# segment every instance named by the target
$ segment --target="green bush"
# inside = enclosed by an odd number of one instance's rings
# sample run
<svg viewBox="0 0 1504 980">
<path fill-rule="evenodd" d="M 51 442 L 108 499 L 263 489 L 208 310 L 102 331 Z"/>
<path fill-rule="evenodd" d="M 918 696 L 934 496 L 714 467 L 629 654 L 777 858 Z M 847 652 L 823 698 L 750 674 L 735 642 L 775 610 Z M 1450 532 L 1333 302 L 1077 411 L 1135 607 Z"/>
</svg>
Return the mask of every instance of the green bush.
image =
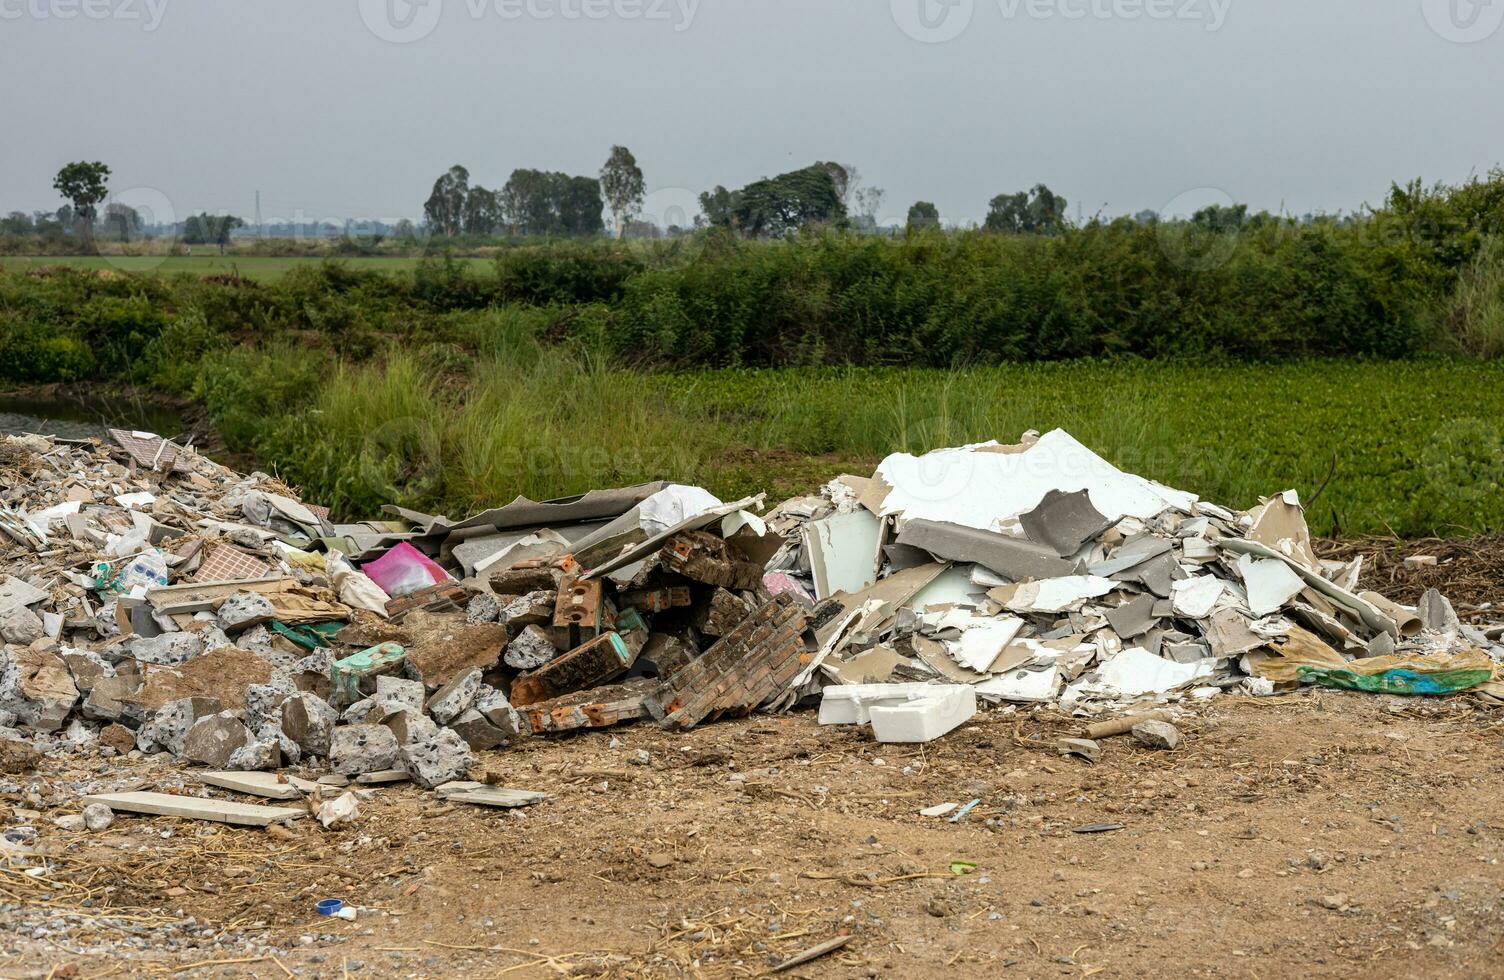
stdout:
<svg viewBox="0 0 1504 980">
<path fill-rule="evenodd" d="M 78 338 L 57 333 L 43 325 L 0 318 L 0 380 L 16 383 L 35 383 L 76 382 L 90 377 L 95 372 L 95 361 L 88 345 Z"/>
</svg>

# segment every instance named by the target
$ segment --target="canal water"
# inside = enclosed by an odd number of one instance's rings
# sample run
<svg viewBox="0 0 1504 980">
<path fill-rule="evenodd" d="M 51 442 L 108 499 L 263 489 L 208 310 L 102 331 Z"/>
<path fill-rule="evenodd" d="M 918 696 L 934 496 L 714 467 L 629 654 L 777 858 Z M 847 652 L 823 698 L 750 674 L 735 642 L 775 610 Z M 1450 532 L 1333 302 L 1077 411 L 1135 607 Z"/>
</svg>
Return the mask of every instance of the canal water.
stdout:
<svg viewBox="0 0 1504 980">
<path fill-rule="evenodd" d="M 105 438 L 110 428 L 151 431 L 171 438 L 180 433 L 184 425 L 182 417 L 172 409 L 113 394 L 60 394 L 56 395 L 0 394 L 0 435 L 33 433 L 70 439 Z"/>
</svg>

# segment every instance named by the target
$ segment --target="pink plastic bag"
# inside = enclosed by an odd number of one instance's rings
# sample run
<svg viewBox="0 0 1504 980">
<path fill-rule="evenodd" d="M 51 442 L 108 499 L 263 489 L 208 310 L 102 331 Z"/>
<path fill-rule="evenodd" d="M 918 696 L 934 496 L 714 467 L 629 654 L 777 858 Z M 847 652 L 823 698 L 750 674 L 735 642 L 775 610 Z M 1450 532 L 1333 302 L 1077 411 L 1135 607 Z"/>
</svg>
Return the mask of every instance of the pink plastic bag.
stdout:
<svg viewBox="0 0 1504 980">
<path fill-rule="evenodd" d="M 378 559 L 361 565 L 361 570 L 391 597 L 400 597 L 430 586 L 451 580 L 451 576 L 441 567 L 408 543 L 402 541 Z"/>
</svg>

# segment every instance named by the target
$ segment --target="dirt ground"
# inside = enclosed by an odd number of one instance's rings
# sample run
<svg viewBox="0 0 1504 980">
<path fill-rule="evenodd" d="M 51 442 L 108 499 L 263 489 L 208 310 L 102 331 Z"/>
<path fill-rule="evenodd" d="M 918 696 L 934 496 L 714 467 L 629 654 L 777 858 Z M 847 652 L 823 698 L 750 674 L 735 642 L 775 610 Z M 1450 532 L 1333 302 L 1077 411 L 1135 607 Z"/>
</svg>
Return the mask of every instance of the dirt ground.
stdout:
<svg viewBox="0 0 1504 980">
<path fill-rule="evenodd" d="M 7 830 L 29 825 L 52 862 L 45 876 L 0 871 L 0 974 L 6 977 L 193 976 L 759 976 L 798 952 L 846 935 L 842 948 L 781 975 L 798 977 L 1497 976 L 1504 972 L 1504 711 L 1469 696 L 1416 700 L 1311 689 L 1275 699 L 1224 698 L 1179 708 L 1182 744 L 1170 753 L 1111 738 L 1096 766 L 1057 754 L 1055 743 L 1081 726 L 1051 709 L 988 710 L 947 738 L 923 747 L 877 746 L 863 728 L 819 728 L 811 711 L 715 724 L 679 736 L 642 724 L 480 754 L 505 785 L 551 793 L 550 800 L 513 812 L 447 804 L 411 786 L 373 788 L 355 827 L 327 832 L 305 819 L 286 834 L 124 814 L 104 833 L 64 832 L 52 818 L 77 811 L 80 790 L 196 784 L 187 769 L 81 755 L 11 781 L 0 795 Z M 331 896 L 362 908 L 354 923 L 316 916 L 314 902 Z M 1457 553 L 1446 566 L 1459 583 L 1477 578 L 1479 559 Z M 918 813 L 926 807 L 981 801 L 957 822 Z M 1498 577 L 1463 602 L 1498 602 Z M 1383 588 L 1414 602 L 1409 579 Z"/>
</svg>

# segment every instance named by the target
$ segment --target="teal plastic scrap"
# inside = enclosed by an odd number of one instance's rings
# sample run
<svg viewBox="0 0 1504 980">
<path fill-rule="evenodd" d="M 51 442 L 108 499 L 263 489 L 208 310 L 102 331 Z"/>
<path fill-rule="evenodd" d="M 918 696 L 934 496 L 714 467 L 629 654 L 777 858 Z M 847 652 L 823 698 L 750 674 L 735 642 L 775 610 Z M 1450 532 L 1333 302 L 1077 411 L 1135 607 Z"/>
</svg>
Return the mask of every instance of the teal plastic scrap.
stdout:
<svg viewBox="0 0 1504 980">
<path fill-rule="evenodd" d="M 332 692 L 337 699 L 353 702 L 361 699 L 360 684 L 363 679 L 391 673 L 402 664 L 406 655 L 404 647 L 394 642 L 388 642 L 367 649 L 334 663 L 330 670 Z"/>
</svg>

